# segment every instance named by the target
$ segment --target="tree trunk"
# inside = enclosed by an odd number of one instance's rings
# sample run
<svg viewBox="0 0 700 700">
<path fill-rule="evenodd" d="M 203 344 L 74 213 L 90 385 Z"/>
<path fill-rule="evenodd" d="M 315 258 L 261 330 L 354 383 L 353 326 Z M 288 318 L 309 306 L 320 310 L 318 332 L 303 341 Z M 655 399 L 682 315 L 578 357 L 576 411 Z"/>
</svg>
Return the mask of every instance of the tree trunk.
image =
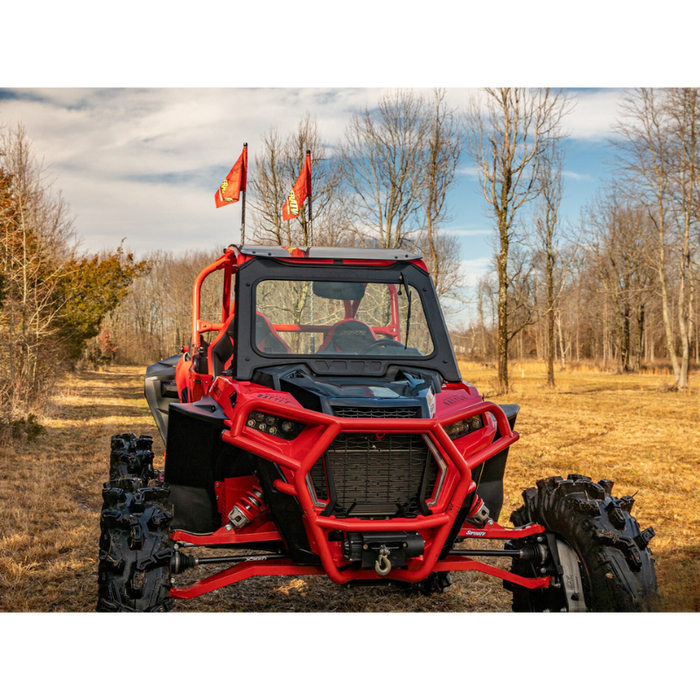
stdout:
<svg viewBox="0 0 700 700">
<path fill-rule="evenodd" d="M 551 388 L 555 388 L 554 363 L 554 305 L 555 301 L 554 286 L 554 263 L 551 237 L 547 241 L 546 260 L 547 295 L 547 386 Z"/>
<path fill-rule="evenodd" d="M 639 372 L 641 368 L 641 361 L 643 348 L 643 344 L 645 336 L 644 316 L 645 312 L 643 303 L 639 303 L 637 309 L 637 322 L 636 345 L 636 353 L 634 371 Z"/>
<path fill-rule="evenodd" d="M 509 389 L 508 366 L 508 306 L 507 302 L 508 286 L 507 270 L 509 239 L 509 233 L 504 221 L 500 227 L 500 250 L 498 260 L 499 298 L 498 299 L 498 336 L 497 340 L 498 356 L 498 384 L 500 393 L 507 393 Z"/>
</svg>

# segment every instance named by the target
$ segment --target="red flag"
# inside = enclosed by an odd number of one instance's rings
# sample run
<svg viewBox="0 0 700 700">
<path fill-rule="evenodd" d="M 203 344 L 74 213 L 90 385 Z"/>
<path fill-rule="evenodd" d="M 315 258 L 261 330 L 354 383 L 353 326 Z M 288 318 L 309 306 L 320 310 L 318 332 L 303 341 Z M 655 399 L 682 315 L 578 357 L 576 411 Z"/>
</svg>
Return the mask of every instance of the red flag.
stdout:
<svg viewBox="0 0 700 700">
<path fill-rule="evenodd" d="M 217 208 L 239 201 L 240 192 L 246 190 L 247 170 L 247 146 L 244 146 L 243 150 L 239 158 L 215 194 L 215 202 Z"/>
<path fill-rule="evenodd" d="M 311 164 L 310 151 L 307 152 L 303 168 L 294 186 L 292 191 L 285 202 L 282 209 L 283 220 L 288 220 L 298 217 L 301 209 L 307 197 L 311 197 Z"/>
</svg>

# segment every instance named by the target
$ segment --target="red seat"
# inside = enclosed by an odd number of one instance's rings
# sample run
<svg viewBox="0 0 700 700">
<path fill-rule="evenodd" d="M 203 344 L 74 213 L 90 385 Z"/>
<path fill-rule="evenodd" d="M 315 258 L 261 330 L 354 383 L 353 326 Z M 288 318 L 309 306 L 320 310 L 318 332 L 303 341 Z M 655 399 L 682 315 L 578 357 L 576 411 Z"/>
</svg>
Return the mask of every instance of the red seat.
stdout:
<svg viewBox="0 0 700 700">
<path fill-rule="evenodd" d="M 287 354 L 291 353 L 291 347 L 279 336 L 270 320 L 265 315 L 258 311 L 256 316 L 255 335 L 255 343 L 258 349 L 265 353 L 274 354 Z"/>
<path fill-rule="evenodd" d="M 233 338 L 234 316 L 233 314 L 228 318 L 224 327 L 212 342 L 208 349 L 212 376 L 217 376 L 229 367 L 233 354 Z M 274 354 L 289 354 L 291 350 L 290 346 L 278 335 L 269 319 L 262 312 L 257 312 L 256 323 L 256 334 L 255 341 L 258 348 L 264 352 Z"/>
</svg>

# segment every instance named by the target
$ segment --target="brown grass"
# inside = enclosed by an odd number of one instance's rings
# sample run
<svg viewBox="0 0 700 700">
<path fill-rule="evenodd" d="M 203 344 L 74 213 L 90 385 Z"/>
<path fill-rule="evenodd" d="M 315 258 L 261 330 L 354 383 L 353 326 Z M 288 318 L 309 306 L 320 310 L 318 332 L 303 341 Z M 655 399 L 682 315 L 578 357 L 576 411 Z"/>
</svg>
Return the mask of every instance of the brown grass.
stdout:
<svg viewBox="0 0 700 700">
<path fill-rule="evenodd" d="M 557 373 L 557 390 L 545 390 L 543 366 L 517 364 L 512 371 L 512 391 L 507 395 L 495 396 L 495 369 L 464 363 L 462 374 L 493 401 L 522 404 L 517 426 L 522 438 L 511 450 L 506 478 L 506 497 L 501 522 L 505 525 L 510 512 L 521 504 L 520 493 L 542 476 L 575 472 L 615 480 L 615 495 L 636 494 L 635 514 L 643 528 L 651 524 L 658 535 L 652 540 L 661 594 L 661 609 L 668 611 L 697 611 L 700 607 L 699 575 L 700 531 L 700 457 L 697 434 L 700 420 L 697 389 L 686 395 L 666 391 L 669 376 L 620 376 L 587 369 Z M 0 450 L 0 611 L 94 611 L 97 585 L 97 550 L 102 483 L 107 478 L 110 435 L 120 432 L 157 434 L 142 393 L 142 368 L 113 367 L 109 372 L 85 372 L 65 380 L 44 421 L 47 430 L 36 442 Z M 215 611 L 507 611 L 511 600 L 499 581 L 482 574 L 452 574 L 454 584 L 444 594 L 428 597 L 387 588 L 340 588 L 322 577 L 252 579 L 192 601 L 176 603 L 176 610 Z M 162 466 L 163 444 L 156 438 L 156 466 Z"/>
</svg>

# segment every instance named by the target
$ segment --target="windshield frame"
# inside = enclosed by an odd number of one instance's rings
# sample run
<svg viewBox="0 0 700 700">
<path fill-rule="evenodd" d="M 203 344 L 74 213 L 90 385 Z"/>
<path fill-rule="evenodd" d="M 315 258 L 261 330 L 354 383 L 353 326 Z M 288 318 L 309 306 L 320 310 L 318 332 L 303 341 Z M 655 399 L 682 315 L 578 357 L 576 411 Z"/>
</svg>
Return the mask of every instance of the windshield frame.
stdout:
<svg viewBox="0 0 700 700">
<path fill-rule="evenodd" d="M 346 263 L 338 264 L 299 262 L 257 257 L 246 262 L 240 267 L 236 276 L 234 330 L 234 356 L 232 362 L 233 375 L 241 379 L 250 379 L 257 369 L 274 366 L 306 364 L 313 373 L 321 375 L 347 375 L 384 376 L 389 365 L 413 366 L 436 370 L 449 381 L 461 381 L 461 376 L 434 287 L 427 272 L 410 262 L 373 265 L 366 262 L 355 265 Z M 314 354 L 273 355 L 265 353 L 257 348 L 254 341 L 256 309 L 256 286 L 263 280 L 339 281 L 403 285 L 404 281 L 411 286 L 414 304 L 420 301 L 433 345 L 433 352 L 429 355 L 392 355 Z"/>
</svg>

